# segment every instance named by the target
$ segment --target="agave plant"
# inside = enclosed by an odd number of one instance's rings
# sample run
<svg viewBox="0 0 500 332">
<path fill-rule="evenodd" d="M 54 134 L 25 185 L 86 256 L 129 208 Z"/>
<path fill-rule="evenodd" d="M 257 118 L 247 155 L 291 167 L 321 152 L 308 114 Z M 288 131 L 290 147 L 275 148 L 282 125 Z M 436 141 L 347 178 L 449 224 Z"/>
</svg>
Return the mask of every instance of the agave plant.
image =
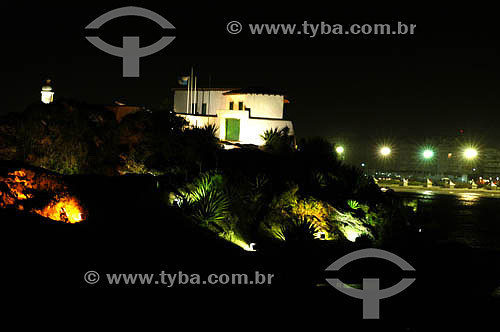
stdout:
<svg viewBox="0 0 500 332">
<path fill-rule="evenodd" d="M 284 150 L 290 146 L 291 141 L 289 136 L 290 128 L 286 127 L 280 128 L 282 129 L 276 128 L 269 129 L 259 136 L 265 141 L 265 147 L 269 150 L 273 150 L 277 151 Z"/>
<path fill-rule="evenodd" d="M 348 200 L 347 203 L 350 208 L 354 210 L 356 210 L 360 208 L 361 207 L 359 203 L 355 200 Z"/>
<path fill-rule="evenodd" d="M 317 232 L 316 226 L 311 222 L 309 216 L 300 216 L 295 218 L 294 218 L 288 223 L 281 226 L 274 234 L 277 238 L 283 241 L 301 241 L 314 239 Z"/>
<path fill-rule="evenodd" d="M 322 172 L 318 171 L 313 171 L 311 175 L 313 183 L 317 185 L 319 187 L 324 188 L 328 186 L 328 182 L 326 177 Z"/>
<path fill-rule="evenodd" d="M 265 130 L 263 134 L 260 135 L 263 140 L 267 143 L 270 143 L 280 137 L 280 132 L 279 128 L 274 128 L 266 130 Z"/>
<path fill-rule="evenodd" d="M 229 209 L 229 201 L 225 193 L 222 189 L 220 183 L 220 175 L 214 175 L 210 173 L 204 173 L 192 184 L 188 190 L 181 191 L 183 198 L 181 206 L 190 215 L 195 219 L 206 224 L 215 223 L 224 219 Z"/>
<path fill-rule="evenodd" d="M 217 139 L 217 135 L 216 134 L 218 130 L 218 127 L 214 124 L 207 124 L 202 128 L 211 138 L 216 139 Z"/>
</svg>

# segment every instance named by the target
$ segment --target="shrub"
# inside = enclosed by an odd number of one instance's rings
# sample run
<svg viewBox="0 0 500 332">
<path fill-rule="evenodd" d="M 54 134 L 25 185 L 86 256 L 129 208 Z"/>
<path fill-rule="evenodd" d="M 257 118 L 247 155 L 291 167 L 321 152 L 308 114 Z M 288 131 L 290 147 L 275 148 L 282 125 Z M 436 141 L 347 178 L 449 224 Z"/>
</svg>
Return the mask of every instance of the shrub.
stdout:
<svg viewBox="0 0 500 332">
<path fill-rule="evenodd" d="M 347 203 L 349 207 L 353 210 L 361 209 L 360 208 L 360 206 L 358 202 L 354 200 L 348 200 Z"/>
<path fill-rule="evenodd" d="M 280 128 L 275 128 L 267 130 L 260 136 L 265 141 L 264 150 L 271 152 L 276 152 L 281 153 L 286 152 L 290 152 L 292 144 L 292 139 L 289 135 L 290 128 L 286 127 L 279 129 Z"/>
<path fill-rule="evenodd" d="M 275 230 L 275 236 L 279 239 L 286 242 L 295 241 L 306 241 L 314 239 L 314 234 L 318 231 L 314 225 L 310 220 L 313 217 L 303 216 L 299 216 L 293 218 L 288 222 L 280 227 L 276 232 Z"/>
<path fill-rule="evenodd" d="M 221 176 L 216 174 L 204 173 L 193 183 L 187 186 L 187 189 L 181 191 L 182 199 L 180 205 L 185 211 L 189 215 L 196 220 L 205 224 L 214 224 L 223 220 L 224 220 L 229 211 L 229 201 L 221 186 Z"/>
</svg>

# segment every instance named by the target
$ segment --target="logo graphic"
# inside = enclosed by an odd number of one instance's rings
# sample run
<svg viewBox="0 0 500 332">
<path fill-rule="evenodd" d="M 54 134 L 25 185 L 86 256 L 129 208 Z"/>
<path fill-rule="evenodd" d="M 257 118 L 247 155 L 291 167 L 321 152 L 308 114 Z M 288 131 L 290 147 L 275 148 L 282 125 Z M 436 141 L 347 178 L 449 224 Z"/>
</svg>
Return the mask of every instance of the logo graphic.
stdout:
<svg viewBox="0 0 500 332">
<path fill-rule="evenodd" d="M 139 48 L 139 37 L 135 36 L 127 36 L 123 38 L 123 47 L 121 48 L 108 44 L 98 37 L 85 37 L 88 41 L 101 50 L 112 55 L 123 58 L 123 77 L 139 77 L 139 58 L 147 56 L 156 53 L 171 43 L 176 37 L 163 37 L 155 43 L 145 47 Z M 102 15 L 90 23 L 85 29 L 99 29 L 105 23 L 116 18 L 126 16 L 138 16 L 147 18 L 157 23 L 164 29 L 176 29 L 173 25 L 164 18 L 156 13 L 144 8 L 130 6 L 112 10 Z"/>
<path fill-rule="evenodd" d="M 95 284 L 99 281 L 100 277 L 98 273 L 95 271 L 89 271 L 85 273 L 84 278 L 85 282 L 89 284 Z"/>
<path fill-rule="evenodd" d="M 242 31 L 243 27 L 241 23 L 237 21 L 232 21 L 228 23 L 226 27 L 228 32 L 231 34 L 238 34 Z"/>
<path fill-rule="evenodd" d="M 398 283 L 388 288 L 380 290 L 379 283 L 380 279 L 363 279 L 363 290 L 353 288 L 345 284 L 338 279 L 333 278 L 331 279 L 326 279 L 327 282 L 341 292 L 352 297 L 358 298 L 363 300 L 363 319 L 379 319 L 379 299 L 388 298 L 401 292 L 414 282 L 416 278 L 404 278 Z M 415 269 L 407 262 L 398 256 L 385 250 L 371 248 L 356 251 L 348 254 L 340 258 L 329 266 L 325 271 L 337 271 L 345 265 L 353 261 L 363 258 L 379 258 L 387 260 L 399 266 L 404 271 L 415 271 Z"/>
</svg>

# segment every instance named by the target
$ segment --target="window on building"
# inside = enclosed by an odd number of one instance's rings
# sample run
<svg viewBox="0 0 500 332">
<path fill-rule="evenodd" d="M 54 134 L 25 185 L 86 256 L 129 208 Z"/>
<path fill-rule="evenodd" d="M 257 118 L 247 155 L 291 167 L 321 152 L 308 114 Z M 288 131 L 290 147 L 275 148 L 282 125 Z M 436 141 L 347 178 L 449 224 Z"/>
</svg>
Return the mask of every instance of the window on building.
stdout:
<svg viewBox="0 0 500 332">
<path fill-rule="evenodd" d="M 244 109 L 243 106 L 243 102 L 239 102 L 238 105 L 238 110 L 243 110 Z"/>
<path fill-rule="evenodd" d="M 229 109 L 232 110 L 234 109 L 234 103 L 232 100 L 229 104 Z"/>
<path fill-rule="evenodd" d="M 206 115 L 207 113 L 207 105 L 206 103 L 202 103 L 202 111 L 201 109 L 202 115 Z"/>
</svg>

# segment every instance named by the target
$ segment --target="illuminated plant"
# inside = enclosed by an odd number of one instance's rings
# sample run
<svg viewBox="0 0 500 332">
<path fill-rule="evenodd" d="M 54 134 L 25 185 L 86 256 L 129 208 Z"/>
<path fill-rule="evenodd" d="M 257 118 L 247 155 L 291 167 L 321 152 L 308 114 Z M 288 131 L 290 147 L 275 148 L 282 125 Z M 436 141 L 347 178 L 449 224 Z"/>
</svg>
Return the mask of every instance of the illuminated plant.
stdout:
<svg viewBox="0 0 500 332">
<path fill-rule="evenodd" d="M 294 218 L 289 222 L 283 225 L 276 231 L 274 233 L 277 238 L 283 241 L 303 241 L 315 239 L 315 235 L 318 231 L 314 224 L 311 221 L 312 216 L 299 216 Z"/>
<path fill-rule="evenodd" d="M 221 187 L 221 176 L 208 173 L 204 173 L 192 184 L 185 190 L 181 191 L 183 198 L 180 202 L 180 206 L 188 212 L 194 219 L 207 224 L 211 223 L 215 223 L 224 219 L 229 210 L 229 201 Z"/>
<path fill-rule="evenodd" d="M 357 238 L 363 234 L 367 234 L 369 236 L 373 236 L 371 231 L 363 221 L 358 219 L 354 217 L 349 213 L 344 213 L 339 212 L 335 215 L 335 219 L 339 224 L 339 228 L 342 233 L 349 241 L 354 242 Z"/>
<path fill-rule="evenodd" d="M 360 204 L 357 201 L 353 200 L 348 200 L 347 203 L 351 209 L 356 210 L 360 208 Z"/>
</svg>

